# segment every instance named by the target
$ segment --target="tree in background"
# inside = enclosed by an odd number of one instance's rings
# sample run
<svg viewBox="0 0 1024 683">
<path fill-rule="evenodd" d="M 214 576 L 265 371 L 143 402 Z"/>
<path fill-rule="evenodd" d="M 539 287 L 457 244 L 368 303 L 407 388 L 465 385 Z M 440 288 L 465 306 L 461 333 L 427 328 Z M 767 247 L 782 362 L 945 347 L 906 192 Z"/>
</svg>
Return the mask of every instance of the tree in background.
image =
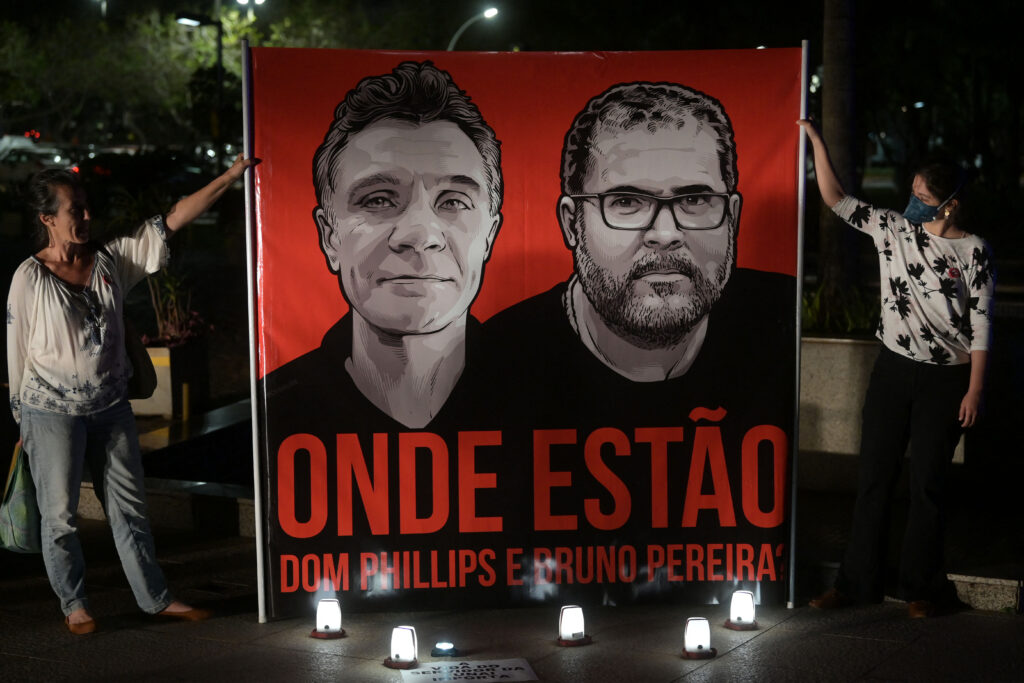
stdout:
<svg viewBox="0 0 1024 683">
<path fill-rule="evenodd" d="M 884 166 L 893 170 L 896 191 L 866 187 L 867 199 L 900 209 L 909 190 L 910 166 L 934 151 L 947 150 L 979 171 L 980 233 L 991 236 L 991 226 L 1015 224 L 1024 206 L 1020 192 L 1022 108 L 1019 72 L 1023 42 L 1018 39 L 1015 1 L 993 0 L 973 4 L 936 0 L 923 7 L 873 0 L 797 0 L 787 3 L 742 2 L 711 4 L 694 13 L 649 0 L 590 0 L 582 12 L 578 3 L 553 3 L 548 0 L 519 0 L 504 4 L 496 21 L 478 23 L 460 39 L 459 49 L 605 50 L 692 49 L 798 45 L 801 38 L 811 37 L 811 67 L 826 61 L 821 120 L 844 182 L 855 191 L 866 160 L 860 143 L 867 131 L 883 144 Z M 0 132 L 20 132 L 33 127 L 58 143 L 181 145 L 212 139 L 211 112 L 217 103 L 216 32 L 207 27 L 190 31 L 174 22 L 174 9 L 213 12 L 213 0 L 138 0 L 110 4 L 107 19 L 101 18 L 95 4 L 78 0 L 48 0 L 46 14 L 30 3 L 5 3 L 0 9 Z M 225 111 L 220 117 L 225 141 L 240 136 L 240 39 L 247 36 L 253 45 L 337 48 L 442 49 L 460 24 L 482 7 L 476 0 L 272 0 L 251 17 L 235 9 L 235 3 L 221 0 L 219 16 L 224 25 Z M 844 296 L 858 281 L 856 262 L 842 243 L 852 237 L 816 214 L 809 216 L 809 243 L 823 240 L 817 274 L 839 310 Z M 1006 231 L 992 241 L 1021 240 L 1016 231 Z M 997 243 L 1001 255 L 1013 251 Z"/>
<path fill-rule="evenodd" d="M 64 18 L 43 26 L 8 21 L 0 23 L 0 131 L 41 130 L 52 141 L 67 145 L 88 144 L 182 145 L 208 136 L 209 108 L 216 99 L 216 79 L 207 79 L 202 74 L 216 70 L 216 32 L 211 28 L 191 31 L 176 23 L 174 15 L 149 10 L 125 16 L 122 21 L 109 23 L 96 18 Z M 233 108 L 224 119 L 234 122 L 240 117 L 240 42 L 243 37 L 257 35 L 252 21 L 234 9 L 222 12 L 224 31 L 225 100 Z"/>
<path fill-rule="evenodd" d="M 860 187 L 863 154 L 856 113 L 856 76 L 857 25 L 854 0 L 824 0 L 824 16 L 822 37 L 823 53 L 823 88 L 821 100 L 821 129 L 829 148 L 835 170 L 844 188 L 855 195 Z M 816 332 L 866 332 L 875 324 L 870 315 L 861 315 L 866 297 L 859 290 L 858 258 L 860 253 L 858 237 L 821 202 L 818 222 L 817 289 L 808 293 L 804 322 Z"/>
<path fill-rule="evenodd" d="M 885 21 L 871 21 L 871 34 L 859 51 L 859 86 L 868 106 L 858 107 L 866 131 L 886 132 L 884 150 L 891 165 L 900 209 L 909 195 L 913 167 L 931 155 L 944 155 L 974 170 L 977 176 L 972 188 L 974 215 L 970 225 L 992 243 L 1003 264 L 1019 253 L 1024 242 L 1017 227 L 1024 205 L 1021 186 L 1022 158 L 1021 133 L 1024 126 L 1020 65 L 1024 60 L 1024 44 L 1019 35 L 1019 4 L 1010 0 L 988 0 L 979 4 L 934 0 L 926 8 L 867 0 L 860 9 L 862 17 L 885 17 Z"/>
</svg>

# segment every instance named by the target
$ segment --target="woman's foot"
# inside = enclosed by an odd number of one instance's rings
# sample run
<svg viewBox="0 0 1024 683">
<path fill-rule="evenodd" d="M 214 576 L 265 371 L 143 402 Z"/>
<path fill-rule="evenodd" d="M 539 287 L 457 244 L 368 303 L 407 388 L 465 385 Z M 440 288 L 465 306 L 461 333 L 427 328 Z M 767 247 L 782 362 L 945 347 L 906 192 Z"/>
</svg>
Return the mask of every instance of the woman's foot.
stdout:
<svg viewBox="0 0 1024 683">
<path fill-rule="evenodd" d="M 98 627 L 96 622 L 91 616 L 86 609 L 82 608 L 74 611 L 65 617 L 65 623 L 70 632 L 75 635 L 84 635 L 92 633 L 96 631 Z"/>
<path fill-rule="evenodd" d="M 835 588 L 831 588 L 820 596 L 809 601 L 809 605 L 814 608 L 821 609 L 834 609 L 847 607 L 855 604 L 853 600 Z"/>
<path fill-rule="evenodd" d="M 937 612 L 936 607 L 931 601 L 926 600 L 908 601 L 908 614 L 909 618 L 929 618 L 935 616 Z"/>
<path fill-rule="evenodd" d="M 212 612 L 209 610 L 194 608 L 186 604 L 179 601 L 174 601 L 166 608 L 157 614 L 157 616 L 187 621 L 200 621 L 208 619 L 212 616 Z"/>
</svg>

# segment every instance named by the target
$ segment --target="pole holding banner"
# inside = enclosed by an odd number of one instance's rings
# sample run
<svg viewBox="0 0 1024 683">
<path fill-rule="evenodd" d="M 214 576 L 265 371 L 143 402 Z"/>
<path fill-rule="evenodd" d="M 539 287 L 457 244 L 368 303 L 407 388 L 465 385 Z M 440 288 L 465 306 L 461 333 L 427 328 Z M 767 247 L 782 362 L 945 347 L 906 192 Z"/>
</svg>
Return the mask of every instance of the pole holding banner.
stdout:
<svg viewBox="0 0 1024 683">
<path fill-rule="evenodd" d="M 794 382 L 795 390 L 795 400 L 793 412 L 791 467 L 791 474 L 789 566 L 789 592 L 787 607 L 791 609 L 795 607 L 796 543 L 798 465 L 799 461 L 799 409 L 802 325 L 802 289 L 804 270 L 803 248 L 804 244 L 806 191 L 806 136 L 801 133 L 798 139 L 797 214 L 797 249 L 796 304 L 795 321 L 796 327 L 795 348 L 796 358 Z M 807 116 L 808 68 L 809 41 L 804 39 L 801 44 L 801 84 L 800 117 L 804 120 Z"/>
<path fill-rule="evenodd" d="M 259 623 L 266 623 L 264 560 L 262 486 L 259 463 L 259 407 L 256 400 L 257 365 L 255 311 L 255 255 L 253 244 L 255 225 L 252 199 L 254 179 L 254 169 L 244 175 L 246 234 L 247 302 L 249 329 L 250 385 L 253 456 L 254 510 L 255 537 L 257 554 L 258 608 Z M 246 159 L 251 158 L 253 153 L 252 77 L 251 62 L 251 52 L 247 38 L 241 41 L 242 57 L 242 80 L 243 152 Z"/>
</svg>

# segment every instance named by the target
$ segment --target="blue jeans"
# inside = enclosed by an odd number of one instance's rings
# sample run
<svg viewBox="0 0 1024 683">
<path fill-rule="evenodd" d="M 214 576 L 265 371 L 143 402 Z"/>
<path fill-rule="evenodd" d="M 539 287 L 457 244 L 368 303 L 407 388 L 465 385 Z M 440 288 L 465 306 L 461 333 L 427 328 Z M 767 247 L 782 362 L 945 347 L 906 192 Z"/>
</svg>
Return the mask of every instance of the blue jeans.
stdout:
<svg viewBox="0 0 1024 683">
<path fill-rule="evenodd" d="M 84 416 L 70 416 L 23 405 L 20 427 L 24 450 L 28 456 L 42 520 L 41 533 L 43 559 L 52 588 L 60 599 L 64 615 L 88 607 L 84 584 L 85 564 L 76 526 L 78 505 L 84 466 L 89 467 L 96 493 L 106 514 L 123 568 L 138 605 L 145 612 L 153 614 L 161 611 L 172 602 L 165 578 L 157 563 L 153 539 L 146 516 L 144 480 L 135 421 L 128 401 L 124 400 L 98 413 Z"/>
</svg>

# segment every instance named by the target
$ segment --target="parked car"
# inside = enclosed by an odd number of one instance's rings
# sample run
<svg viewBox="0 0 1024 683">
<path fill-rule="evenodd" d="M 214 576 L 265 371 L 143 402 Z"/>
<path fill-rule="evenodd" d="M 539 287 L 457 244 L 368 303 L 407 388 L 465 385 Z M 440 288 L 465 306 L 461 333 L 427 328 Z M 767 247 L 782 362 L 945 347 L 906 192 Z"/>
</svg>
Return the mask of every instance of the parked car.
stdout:
<svg viewBox="0 0 1024 683">
<path fill-rule="evenodd" d="M 80 159 L 71 167 L 80 175 L 89 197 L 93 214 L 102 219 L 104 228 L 116 230 L 132 227 L 145 213 L 168 208 L 178 199 L 203 187 L 210 179 L 210 175 L 188 154 L 177 151 L 160 150 L 130 154 L 100 152 Z"/>
<path fill-rule="evenodd" d="M 62 151 L 54 147 L 37 145 L 30 147 L 19 147 L 7 150 L 6 154 L 0 159 L 0 183 L 10 188 L 19 186 L 27 181 L 33 175 L 39 171 L 49 168 L 66 168 L 70 165 L 70 161 Z"/>
</svg>

